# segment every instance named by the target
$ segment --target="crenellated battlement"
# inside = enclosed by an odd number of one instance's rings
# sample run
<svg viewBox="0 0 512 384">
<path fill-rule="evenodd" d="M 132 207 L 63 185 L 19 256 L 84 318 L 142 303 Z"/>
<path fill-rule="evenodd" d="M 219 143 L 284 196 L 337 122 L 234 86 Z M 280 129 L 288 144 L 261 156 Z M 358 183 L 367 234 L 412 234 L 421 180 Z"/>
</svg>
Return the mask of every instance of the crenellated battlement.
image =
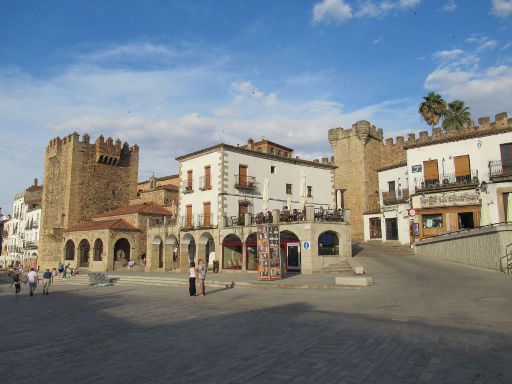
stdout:
<svg viewBox="0 0 512 384">
<path fill-rule="evenodd" d="M 366 141 L 370 138 L 376 139 L 382 141 L 383 137 L 383 129 L 377 128 L 369 122 L 365 120 L 361 120 L 353 124 L 351 129 L 345 129 L 340 127 L 331 129 L 328 132 L 328 137 L 331 144 L 335 141 L 355 136 L 362 141 Z"/>
<path fill-rule="evenodd" d="M 127 142 L 122 143 L 120 139 L 114 141 L 110 136 L 105 140 L 104 135 L 99 136 L 94 143 L 91 143 L 90 135 L 86 133 L 81 137 L 76 131 L 62 138 L 57 137 L 49 141 L 46 151 L 47 157 L 51 157 L 60 155 L 71 146 L 75 146 L 75 149 L 87 147 L 95 151 L 95 161 L 98 163 L 115 166 L 129 163 L 129 157 L 133 154 L 138 154 L 139 150 L 138 144 L 130 147 Z"/>
<path fill-rule="evenodd" d="M 505 112 L 495 115 L 495 121 L 491 122 L 490 117 L 482 117 L 478 119 L 478 125 L 474 126 L 469 126 L 461 130 L 449 130 L 446 132 L 442 131 L 441 128 L 433 128 L 431 136 L 427 131 L 420 131 L 418 137 L 413 133 L 408 134 L 408 137 L 404 147 L 406 149 L 444 142 L 453 141 L 475 137 L 496 134 L 505 131 L 512 130 L 512 118 L 508 118 L 508 114 Z"/>
</svg>

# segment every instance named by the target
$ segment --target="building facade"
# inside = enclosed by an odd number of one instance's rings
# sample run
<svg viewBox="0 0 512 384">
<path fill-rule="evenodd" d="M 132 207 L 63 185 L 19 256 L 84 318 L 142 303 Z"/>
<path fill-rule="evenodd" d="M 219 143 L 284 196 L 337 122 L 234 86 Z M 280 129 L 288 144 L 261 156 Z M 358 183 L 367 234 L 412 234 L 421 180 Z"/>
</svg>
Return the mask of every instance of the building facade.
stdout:
<svg viewBox="0 0 512 384">
<path fill-rule="evenodd" d="M 221 270 L 246 271 L 256 271 L 258 266 L 256 243 L 257 226 L 267 223 L 279 225 L 281 252 L 288 271 L 310 273 L 351 255 L 350 236 L 350 226 L 347 222 L 347 213 L 334 211 L 334 167 L 331 162 L 307 161 L 291 157 L 293 150 L 267 141 L 266 151 L 250 140 L 247 146 L 234 146 L 221 144 L 179 157 L 180 194 L 179 199 L 178 220 L 175 224 L 167 222 L 148 228 L 148 261 L 147 270 L 171 270 L 178 260 L 180 270 L 185 270 L 190 262 L 201 258 L 211 264 L 217 261 Z M 302 245 L 305 240 L 309 245 L 305 250 Z"/>
</svg>

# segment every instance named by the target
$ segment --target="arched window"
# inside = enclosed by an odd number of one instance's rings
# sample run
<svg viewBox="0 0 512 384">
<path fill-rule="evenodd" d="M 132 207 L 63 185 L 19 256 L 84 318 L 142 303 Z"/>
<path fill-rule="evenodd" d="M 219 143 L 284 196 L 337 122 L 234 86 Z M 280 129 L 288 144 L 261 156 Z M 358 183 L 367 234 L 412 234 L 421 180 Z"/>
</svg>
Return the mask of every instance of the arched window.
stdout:
<svg viewBox="0 0 512 384">
<path fill-rule="evenodd" d="M 339 255 L 339 241 L 337 233 L 332 231 L 328 231 L 321 233 L 318 239 L 318 254 L 325 256 L 335 255 Z"/>
<path fill-rule="evenodd" d="M 99 238 L 95 240 L 94 247 L 94 261 L 102 261 L 103 245 L 103 243 L 101 239 Z"/>
<path fill-rule="evenodd" d="M 230 234 L 224 238 L 222 245 L 223 259 L 223 269 L 242 269 L 242 252 L 243 244 L 240 238 L 234 234 Z"/>
</svg>

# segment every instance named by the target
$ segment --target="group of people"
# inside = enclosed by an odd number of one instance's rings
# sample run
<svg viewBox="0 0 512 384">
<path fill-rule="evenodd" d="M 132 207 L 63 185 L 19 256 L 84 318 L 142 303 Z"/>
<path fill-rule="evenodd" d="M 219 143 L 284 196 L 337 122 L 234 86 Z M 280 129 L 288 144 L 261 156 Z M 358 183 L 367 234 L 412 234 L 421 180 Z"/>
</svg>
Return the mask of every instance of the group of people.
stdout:
<svg viewBox="0 0 512 384">
<path fill-rule="evenodd" d="M 197 268 L 195 262 L 191 262 L 189 266 L 189 292 L 190 296 L 197 296 L 196 291 L 196 284 L 197 280 L 199 280 L 201 291 L 200 296 L 205 296 L 205 280 L 208 266 L 199 258 Z"/>
</svg>

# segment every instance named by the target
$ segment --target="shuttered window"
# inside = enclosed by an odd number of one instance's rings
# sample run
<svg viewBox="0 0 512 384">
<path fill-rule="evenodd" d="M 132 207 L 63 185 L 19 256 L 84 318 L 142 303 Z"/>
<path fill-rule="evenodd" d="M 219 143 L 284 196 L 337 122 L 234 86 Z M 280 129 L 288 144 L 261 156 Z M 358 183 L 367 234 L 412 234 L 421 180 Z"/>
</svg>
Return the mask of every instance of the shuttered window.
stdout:
<svg viewBox="0 0 512 384">
<path fill-rule="evenodd" d="M 204 217 L 203 221 L 203 225 L 207 226 L 211 225 L 211 203 L 209 202 L 204 202 L 203 205 L 203 213 Z"/>
<path fill-rule="evenodd" d="M 462 156 L 458 156 L 454 157 L 455 171 L 456 177 L 467 176 L 471 175 L 470 174 L 470 162 L 469 155 L 466 155 Z"/>
<path fill-rule="evenodd" d="M 432 160 L 426 161 L 423 162 L 424 176 L 425 180 L 438 180 L 439 176 L 438 169 L 438 165 L 437 158 L 436 160 Z"/>
<path fill-rule="evenodd" d="M 204 183 L 204 187 L 207 189 L 211 188 L 211 168 L 208 164 L 208 166 L 205 166 L 204 171 L 205 180 Z"/>
<path fill-rule="evenodd" d="M 192 170 L 188 170 L 187 173 L 187 190 L 190 191 L 192 190 L 193 180 L 193 174 Z"/>
<path fill-rule="evenodd" d="M 186 208 L 186 227 L 192 227 L 192 205 L 187 205 Z"/>
<path fill-rule="evenodd" d="M 244 186 L 248 185 L 247 184 L 247 165 L 239 165 L 239 185 Z"/>
</svg>

